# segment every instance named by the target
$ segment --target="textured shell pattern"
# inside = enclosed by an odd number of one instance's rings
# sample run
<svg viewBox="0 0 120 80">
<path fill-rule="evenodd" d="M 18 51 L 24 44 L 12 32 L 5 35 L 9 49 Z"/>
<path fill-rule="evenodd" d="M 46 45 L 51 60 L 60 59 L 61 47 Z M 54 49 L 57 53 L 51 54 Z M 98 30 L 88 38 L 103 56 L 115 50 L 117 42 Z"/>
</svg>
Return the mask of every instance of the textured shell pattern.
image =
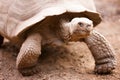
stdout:
<svg viewBox="0 0 120 80">
<path fill-rule="evenodd" d="M 93 0 L 89 0 L 89 4 L 85 4 L 88 3 L 88 0 L 0 0 L 0 34 L 9 39 L 11 39 L 17 37 L 23 32 L 31 27 L 35 27 L 31 25 L 33 25 L 37 23 L 42 21 L 42 20 L 46 19 L 47 16 L 62 15 L 64 13 L 69 12 L 70 14 L 77 13 L 81 14 L 81 12 L 85 13 L 87 17 L 89 17 L 94 22 L 94 26 L 95 26 L 101 22 L 101 18 L 99 14 L 99 13 L 96 12 L 96 8 L 95 7 L 94 2 Z"/>
</svg>

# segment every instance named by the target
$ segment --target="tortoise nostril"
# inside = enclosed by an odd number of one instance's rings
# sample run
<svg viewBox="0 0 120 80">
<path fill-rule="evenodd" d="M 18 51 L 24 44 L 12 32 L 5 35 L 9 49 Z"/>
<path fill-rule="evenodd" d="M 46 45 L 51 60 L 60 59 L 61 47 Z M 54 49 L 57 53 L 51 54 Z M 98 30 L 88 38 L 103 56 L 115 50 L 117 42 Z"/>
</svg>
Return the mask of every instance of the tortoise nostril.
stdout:
<svg viewBox="0 0 120 80">
<path fill-rule="evenodd" d="M 91 27 L 91 25 L 87 25 L 86 27 Z"/>
<path fill-rule="evenodd" d="M 79 22 L 78 25 L 79 23 L 80 27 L 83 27 L 85 25 L 83 23 Z"/>
</svg>

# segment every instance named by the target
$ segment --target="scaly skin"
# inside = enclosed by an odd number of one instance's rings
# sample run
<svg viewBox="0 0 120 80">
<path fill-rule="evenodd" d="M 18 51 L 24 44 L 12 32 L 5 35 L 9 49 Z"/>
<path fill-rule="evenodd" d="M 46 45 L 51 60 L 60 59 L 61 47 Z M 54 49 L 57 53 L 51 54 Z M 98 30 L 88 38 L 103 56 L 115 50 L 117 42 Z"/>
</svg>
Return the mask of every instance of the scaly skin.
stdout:
<svg viewBox="0 0 120 80">
<path fill-rule="evenodd" d="M 88 46 L 95 60 L 95 64 L 96 64 L 95 68 L 95 72 L 99 74 L 102 74 L 111 73 L 111 72 L 115 67 L 115 63 L 116 65 L 115 60 L 115 56 L 114 51 L 109 43 L 101 34 L 96 31 L 93 31 L 90 36 L 89 35 L 86 39 L 85 37 L 85 42 Z"/>
<path fill-rule="evenodd" d="M 4 39 L 0 34 L 0 47 L 2 44 Z"/>
<path fill-rule="evenodd" d="M 29 75 L 34 74 L 30 72 L 35 72 L 35 69 L 34 71 L 32 70 L 36 68 L 34 68 L 34 65 L 35 67 L 38 60 L 39 55 L 40 57 L 41 51 L 41 38 L 40 34 L 36 33 L 33 34 L 29 36 L 28 37 L 24 42 L 21 47 L 20 51 L 17 57 L 16 65 L 19 71 L 24 75 Z"/>
</svg>

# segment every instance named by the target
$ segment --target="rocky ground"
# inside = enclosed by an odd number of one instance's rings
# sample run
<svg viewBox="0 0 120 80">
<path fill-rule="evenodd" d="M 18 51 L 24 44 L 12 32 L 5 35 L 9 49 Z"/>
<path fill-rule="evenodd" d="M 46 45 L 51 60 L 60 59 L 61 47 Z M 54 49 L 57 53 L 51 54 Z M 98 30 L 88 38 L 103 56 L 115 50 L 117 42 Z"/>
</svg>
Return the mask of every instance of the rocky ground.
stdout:
<svg viewBox="0 0 120 80">
<path fill-rule="evenodd" d="M 95 74 L 93 73 L 94 65 L 94 60 L 90 52 L 87 47 L 84 43 L 71 43 L 69 47 L 71 53 L 49 53 L 43 54 L 40 58 L 38 64 L 39 68 L 39 73 L 35 74 L 31 76 L 22 76 L 18 71 L 16 68 L 15 63 L 17 54 L 15 47 L 11 46 L 9 42 L 9 44 L 4 44 L 3 48 L 0 49 L 0 80 L 120 80 L 120 40 L 120 1 L 118 0 L 95 0 L 96 5 L 98 12 L 100 12 L 102 15 L 103 20 L 95 29 L 105 36 L 111 44 L 115 50 L 116 54 L 115 53 L 117 60 L 117 64 L 116 68 L 113 72 L 112 74 L 106 75 L 101 75 Z"/>
</svg>

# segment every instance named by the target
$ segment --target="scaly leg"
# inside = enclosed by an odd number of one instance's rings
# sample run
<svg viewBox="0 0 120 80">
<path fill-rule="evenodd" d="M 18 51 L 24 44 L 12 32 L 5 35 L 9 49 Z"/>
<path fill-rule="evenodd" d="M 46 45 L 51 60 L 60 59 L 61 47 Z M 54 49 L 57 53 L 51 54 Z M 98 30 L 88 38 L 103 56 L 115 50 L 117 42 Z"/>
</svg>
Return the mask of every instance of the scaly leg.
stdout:
<svg viewBox="0 0 120 80">
<path fill-rule="evenodd" d="M 85 42 L 88 46 L 95 60 L 95 64 L 96 64 L 95 68 L 95 72 L 100 74 L 104 74 L 109 73 L 115 68 L 115 63 L 116 65 L 114 51 L 109 43 L 101 34 L 96 31 L 93 31 L 90 36 L 89 35 L 86 39 L 85 37 Z"/>
<path fill-rule="evenodd" d="M 40 57 L 41 51 L 41 37 L 39 33 L 35 33 L 33 34 L 32 34 L 29 36 L 28 37 L 24 42 L 21 47 L 20 51 L 17 57 L 17 60 L 16 65 L 19 71 L 24 75 L 31 75 L 32 73 L 31 74 L 29 70 L 32 70 L 32 66 L 33 68 L 36 64 L 38 60 L 39 55 Z M 25 69 L 29 69 L 28 72 L 25 72 Z"/>
</svg>

